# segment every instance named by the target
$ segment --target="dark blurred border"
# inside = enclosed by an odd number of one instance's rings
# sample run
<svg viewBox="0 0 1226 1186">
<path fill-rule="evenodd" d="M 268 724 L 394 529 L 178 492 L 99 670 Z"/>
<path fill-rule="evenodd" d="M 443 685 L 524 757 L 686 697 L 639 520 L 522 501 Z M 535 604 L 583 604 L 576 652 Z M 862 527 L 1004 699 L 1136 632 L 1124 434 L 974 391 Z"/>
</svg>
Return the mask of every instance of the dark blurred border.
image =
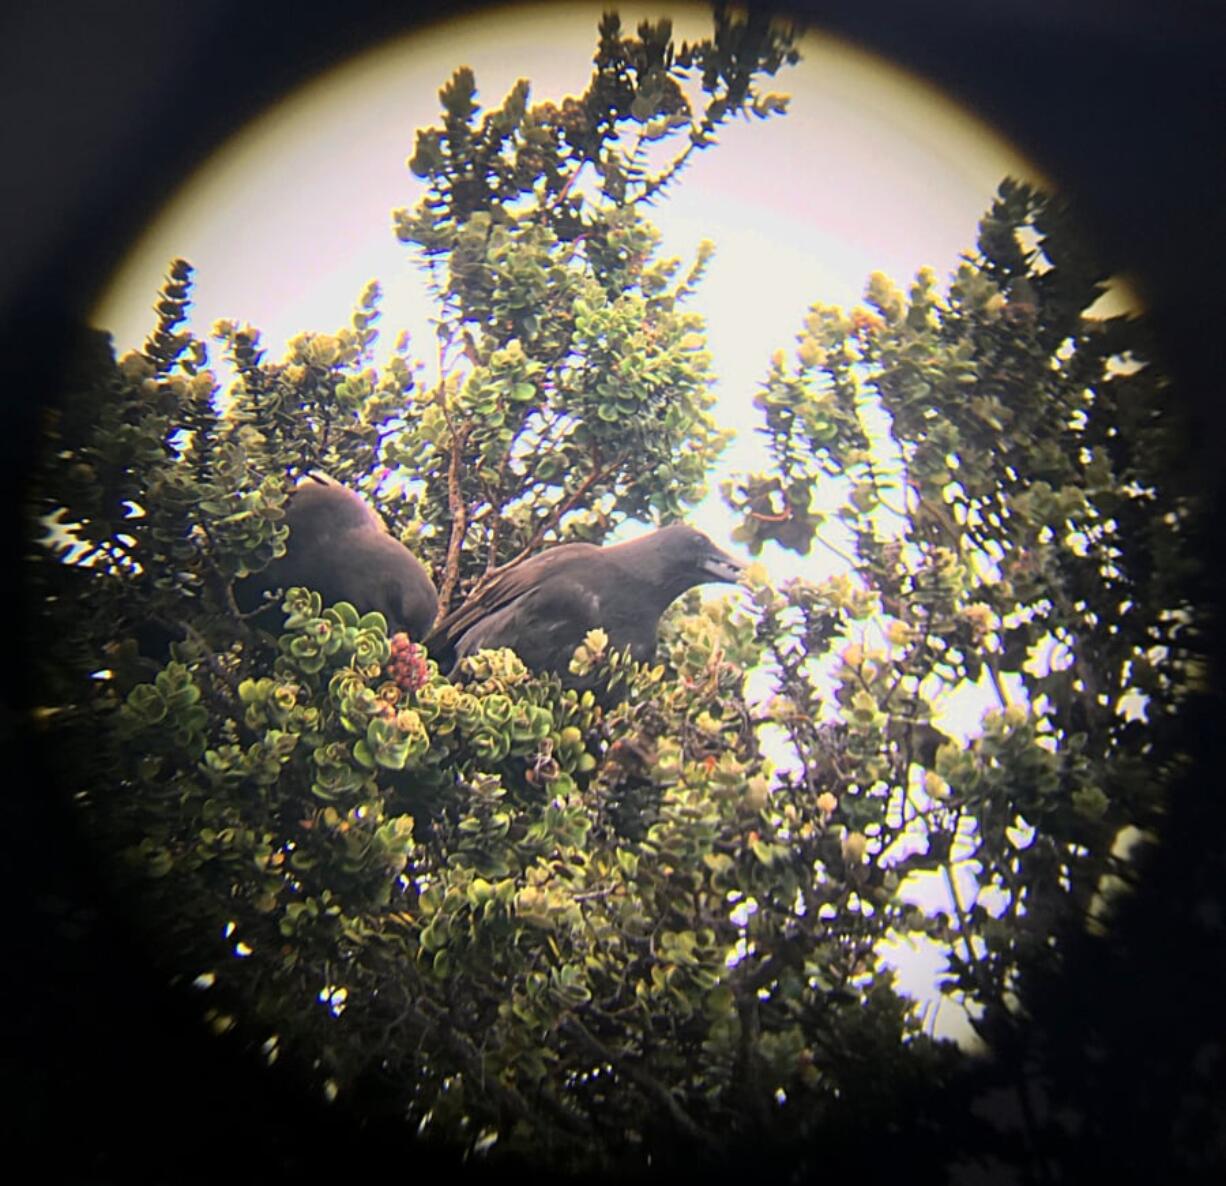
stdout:
<svg viewBox="0 0 1226 1186">
<path fill-rule="evenodd" d="M 439 15 L 439 8 L 358 0 L 214 0 L 207 4 L 142 0 L 33 0 L 0 15 L 0 403 L 5 417 L 0 442 L 10 591 L 15 585 L 19 501 L 37 438 L 38 410 L 52 393 L 63 347 L 129 240 L 197 161 L 280 94 L 385 35 Z M 107 911 L 88 851 L 76 842 L 64 805 L 39 772 L 38 742 L 23 726 L 27 633 L 10 612 L 4 707 L 3 867 L 8 885 L 0 1016 L 1 1135 L 39 1160 L 44 1178 L 75 1182 L 182 1182 L 423 1173 L 422 1157 L 398 1133 L 351 1126 L 345 1117 L 315 1108 L 255 1072 L 239 1051 L 206 1038 L 181 1001 L 160 990 L 124 920 Z M 1119 270 L 1134 275 L 1156 318 L 1159 341 L 1197 428 L 1189 458 L 1215 508 L 1222 506 L 1225 242 L 1226 21 L 1217 2 L 1156 4 L 1130 0 L 877 0 L 800 6 L 827 28 L 928 77 L 1002 129 L 1076 200 L 1095 248 Z M 1117 1097 L 1096 1102 L 1116 1137 L 1101 1150 L 1070 1154 L 1069 1165 L 1018 1166 L 1012 1181 L 1065 1182 L 1094 1164 L 1115 1180 L 1140 1180 L 1160 1169 L 1182 1140 L 1175 1106 L 1197 1056 L 1220 1035 L 1226 922 L 1220 717 L 1210 705 L 1202 717 L 1200 764 L 1174 805 L 1167 843 L 1107 965 L 1083 961 L 1043 1019 L 1052 1044 L 1075 1040 L 1080 1010 L 1110 1015 Z M 895 1170 L 921 1180 L 942 1181 L 939 1169 L 914 1165 L 886 1143 L 858 1167 L 868 1176 Z M 1216 570 L 1218 546 L 1205 540 Z"/>
</svg>

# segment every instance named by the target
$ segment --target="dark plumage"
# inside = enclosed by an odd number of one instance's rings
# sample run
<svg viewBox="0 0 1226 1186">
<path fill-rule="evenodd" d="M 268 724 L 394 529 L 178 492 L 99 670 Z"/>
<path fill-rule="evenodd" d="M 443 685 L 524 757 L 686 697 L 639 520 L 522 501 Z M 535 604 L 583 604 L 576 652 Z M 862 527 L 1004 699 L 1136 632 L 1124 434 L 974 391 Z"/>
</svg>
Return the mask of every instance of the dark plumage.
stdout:
<svg viewBox="0 0 1226 1186">
<path fill-rule="evenodd" d="M 705 582 L 734 582 L 745 565 L 716 547 L 704 534 L 684 524 L 674 524 L 629 542 L 603 547 L 582 543 L 558 545 L 505 571 L 441 621 L 424 642 L 443 670 L 453 670 L 459 660 L 483 648 L 511 647 L 532 670 L 557 672 L 568 686 L 588 685 L 568 673 L 569 661 L 588 630 L 599 627 L 607 633 L 612 651 L 629 647 L 635 660 L 646 661 L 654 655 L 659 619 L 670 604 L 686 590 Z"/>
<path fill-rule="evenodd" d="M 286 521 L 290 529 L 286 554 L 241 584 L 240 605 L 254 609 L 263 591 L 304 585 L 321 593 L 325 605 L 347 600 L 360 612 L 380 611 L 387 620 L 389 634 L 404 631 L 417 641 L 423 637 L 433 621 L 437 610 L 437 594 L 424 567 L 404 545 L 390 535 L 379 515 L 358 494 L 333 481 L 314 475 L 292 492 L 286 507 Z"/>
</svg>

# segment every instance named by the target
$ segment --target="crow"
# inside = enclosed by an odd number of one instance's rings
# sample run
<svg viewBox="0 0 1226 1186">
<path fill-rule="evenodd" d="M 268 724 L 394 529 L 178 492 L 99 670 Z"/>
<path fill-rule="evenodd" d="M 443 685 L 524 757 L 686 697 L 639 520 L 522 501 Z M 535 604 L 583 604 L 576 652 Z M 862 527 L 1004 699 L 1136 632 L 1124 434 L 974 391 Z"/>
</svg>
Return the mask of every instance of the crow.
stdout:
<svg viewBox="0 0 1226 1186">
<path fill-rule="evenodd" d="M 483 648 L 510 647 L 532 671 L 557 673 L 567 687 L 591 687 L 591 678 L 577 678 L 569 672 L 569 659 L 588 631 L 598 627 L 606 632 L 612 652 L 629 648 L 635 661 L 648 661 L 654 654 L 660 616 L 675 599 L 690 588 L 708 582 L 735 582 L 745 565 L 716 547 L 704 534 L 685 524 L 673 524 L 631 541 L 603 547 L 585 543 L 560 544 L 503 571 L 447 616 L 425 638 L 424 645 L 443 671 L 454 671 L 460 660 Z"/>
<path fill-rule="evenodd" d="M 286 554 L 240 584 L 239 603 L 245 609 L 255 608 L 263 592 L 303 585 L 319 592 L 325 605 L 348 601 L 361 613 L 377 610 L 386 617 L 389 635 L 403 631 L 416 641 L 426 634 L 437 613 L 437 593 L 424 567 L 405 546 L 389 534 L 380 516 L 361 496 L 330 479 L 313 474 L 290 494 L 285 517 L 290 530 Z"/>
</svg>

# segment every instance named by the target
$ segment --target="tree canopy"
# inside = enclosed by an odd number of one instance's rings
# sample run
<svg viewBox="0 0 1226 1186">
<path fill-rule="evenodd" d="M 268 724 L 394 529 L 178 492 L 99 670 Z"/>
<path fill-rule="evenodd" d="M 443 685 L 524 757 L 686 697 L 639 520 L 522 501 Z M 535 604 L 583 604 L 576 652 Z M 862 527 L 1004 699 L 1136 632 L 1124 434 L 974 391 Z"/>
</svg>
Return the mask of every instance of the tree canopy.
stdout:
<svg viewBox="0 0 1226 1186">
<path fill-rule="evenodd" d="M 854 546 L 843 575 L 776 583 L 758 562 L 734 595 L 682 598 L 664 620 L 656 659 L 634 664 L 594 630 L 574 655 L 572 672 L 600 672 L 611 698 L 529 671 L 511 650 L 478 652 L 450 679 L 381 617 L 297 586 L 284 592 L 284 625 L 274 638 L 239 611 L 234 586 L 285 553 L 285 502 L 296 478 L 318 469 L 365 495 L 435 579 L 442 612 L 553 542 L 607 542 L 623 524 L 678 521 L 703 497 L 729 433 L 716 421 L 701 317 L 689 307 L 711 247 L 687 268 L 665 257 L 647 215 L 735 115 L 782 116 L 787 100 L 762 88 L 797 53 L 793 28 L 721 8 L 704 42 L 676 46 L 667 21 L 629 31 L 604 17 L 590 87 L 580 97 L 532 102 L 527 81 L 484 113 L 463 67 L 440 90 L 441 124 L 419 131 L 410 165 L 425 193 L 394 225 L 422 262 L 438 306 L 436 356 L 419 361 L 403 339 L 385 366 L 373 363 L 380 294 L 373 283 L 338 333 L 304 332 L 273 362 L 252 327 L 220 322 L 214 335 L 233 376 L 222 392 L 204 341 L 185 330 L 192 268 L 174 261 L 146 344 L 116 361 L 102 340 L 78 363 L 53 414 L 32 511 L 67 534 L 29 550 L 43 624 L 39 686 L 67 771 L 84 771 L 78 806 L 140 908 L 170 976 L 195 992 L 218 1032 L 234 1029 L 338 1103 L 407 1117 L 419 1137 L 492 1158 L 517 1155 L 560 1170 L 617 1170 L 762 1146 L 805 1166 L 819 1142 L 849 1139 L 957 1079 L 969 1056 L 930 1035 L 882 956 L 883 944 L 918 936 L 943 948 L 946 991 L 964 1003 L 989 1053 L 1025 1043 L 1028 989 L 1059 972 L 1077 936 L 1107 928 L 1180 764 L 1180 709 L 1197 692 L 1199 608 L 1191 596 L 1198 494 L 1180 474 L 1181 427 L 1141 316 L 1094 314 L 1109 277 L 1089 256 L 1062 201 L 1006 179 L 953 277 L 923 271 L 906 291 L 874 274 L 861 308 L 814 305 L 753 396 L 772 469 L 722 480 L 735 540 L 757 557 L 771 544 L 804 554 L 831 528 L 815 492 L 837 490 L 835 519 Z M 969 681 L 995 700 L 968 742 L 940 730 L 941 697 Z M 913 887 L 934 876 L 947 886 L 951 909 L 927 907 Z"/>
</svg>

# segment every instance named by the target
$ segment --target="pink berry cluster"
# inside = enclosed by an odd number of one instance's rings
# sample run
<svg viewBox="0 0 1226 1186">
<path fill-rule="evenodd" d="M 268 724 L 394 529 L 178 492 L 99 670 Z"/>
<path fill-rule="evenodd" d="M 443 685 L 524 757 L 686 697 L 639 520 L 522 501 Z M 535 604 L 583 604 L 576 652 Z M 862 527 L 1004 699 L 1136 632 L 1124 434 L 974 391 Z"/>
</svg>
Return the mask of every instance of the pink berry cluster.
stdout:
<svg viewBox="0 0 1226 1186">
<path fill-rule="evenodd" d="M 406 633 L 400 631 L 390 639 L 391 656 L 386 669 L 389 678 L 405 691 L 415 691 L 425 683 L 428 677 L 428 671 L 425 650 L 411 641 Z"/>
</svg>

